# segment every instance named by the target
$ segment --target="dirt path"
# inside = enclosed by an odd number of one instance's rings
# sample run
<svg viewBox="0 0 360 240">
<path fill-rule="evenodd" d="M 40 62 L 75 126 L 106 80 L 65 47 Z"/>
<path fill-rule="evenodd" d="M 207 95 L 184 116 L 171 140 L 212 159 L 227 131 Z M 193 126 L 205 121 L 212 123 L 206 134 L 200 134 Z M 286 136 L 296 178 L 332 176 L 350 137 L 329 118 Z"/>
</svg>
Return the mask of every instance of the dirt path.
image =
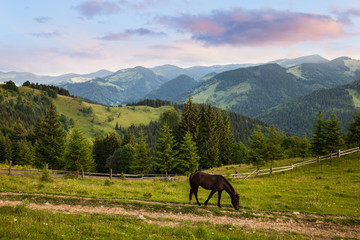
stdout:
<svg viewBox="0 0 360 240">
<path fill-rule="evenodd" d="M 144 209 L 136 210 L 131 210 L 120 207 L 112 207 L 100 206 L 96 207 L 87 205 L 69 205 L 61 204 L 57 205 L 48 203 L 43 204 L 29 203 L 28 208 L 32 209 L 49 211 L 74 214 L 79 213 L 85 213 L 92 214 L 96 213 L 103 214 L 117 214 L 139 218 L 148 223 L 152 224 L 167 225 L 174 226 L 184 224 L 184 221 L 203 222 L 209 222 L 215 224 L 231 224 L 235 226 L 240 226 L 252 229 L 268 229 L 278 231 L 290 231 L 308 235 L 312 237 L 321 239 L 338 238 L 345 238 L 360 239 L 360 226 L 356 225 L 348 226 L 321 221 L 311 222 L 312 221 L 296 220 L 280 216 L 276 218 L 262 217 L 255 218 L 253 217 L 248 218 L 242 217 L 216 216 L 214 215 L 202 216 L 191 214 L 186 214 L 167 212 L 151 212 Z M 0 196 L 0 206 L 15 206 L 21 204 L 21 201 L 15 201 L 1 200 L 1 195 L 7 194 L 3 192 Z M 299 215 L 297 212 L 292 214 Z M 160 204 L 167 204 L 165 203 L 157 203 Z M 158 221 L 153 219 L 158 219 Z"/>
</svg>

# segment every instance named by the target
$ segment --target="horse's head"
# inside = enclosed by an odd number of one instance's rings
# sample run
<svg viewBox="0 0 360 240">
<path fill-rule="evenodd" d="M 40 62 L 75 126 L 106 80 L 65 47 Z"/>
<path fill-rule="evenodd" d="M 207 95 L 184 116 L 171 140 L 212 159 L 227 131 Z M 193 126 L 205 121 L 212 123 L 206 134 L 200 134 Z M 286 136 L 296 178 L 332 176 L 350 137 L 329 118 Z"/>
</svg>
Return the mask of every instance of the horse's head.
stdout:
<svg viewBox="0 0 360 240">
<path fill-rule="evenodd" d="M 240 197 L 239 194 L 235 192 L 235 194 L 233 198 L 232 199 L 232 204 L 237 211 L 240 207 L 239 206 Z"/>
</svg>

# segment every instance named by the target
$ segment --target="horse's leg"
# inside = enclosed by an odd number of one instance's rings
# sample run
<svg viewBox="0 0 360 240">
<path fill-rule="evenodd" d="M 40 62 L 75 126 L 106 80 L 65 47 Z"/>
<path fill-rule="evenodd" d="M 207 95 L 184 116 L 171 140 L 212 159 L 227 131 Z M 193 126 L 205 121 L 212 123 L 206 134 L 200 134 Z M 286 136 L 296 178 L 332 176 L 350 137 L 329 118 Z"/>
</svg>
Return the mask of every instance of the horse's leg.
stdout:
<svg viewBox="0 0 360 240">
<path fill-rule="evenodd" d="M 212 190 L 208 198 L 205 202 L 204 205 L 206 206 L 211 197 L 213 196 L 216 191 L 217 190 Z"/>
<path fill-rule="evenodd" d="M 194 194 L 198 205 L 201 205 L 199 202 L 197 194 L 198 192 L 198 186 L 196 187 L 194 187 L 193 192 Z"/>
<path fill-rule="evenodd" d="M 218 191 L 218 207 L 221 208 L 221 203 L 220 205 L 222 191 Z"/>
<path fill-rule="evenodd" d="M 191 187 L 189 197 L 189 203 L 192 204 L 192 198 L 193 190 Z"/>
</svg>

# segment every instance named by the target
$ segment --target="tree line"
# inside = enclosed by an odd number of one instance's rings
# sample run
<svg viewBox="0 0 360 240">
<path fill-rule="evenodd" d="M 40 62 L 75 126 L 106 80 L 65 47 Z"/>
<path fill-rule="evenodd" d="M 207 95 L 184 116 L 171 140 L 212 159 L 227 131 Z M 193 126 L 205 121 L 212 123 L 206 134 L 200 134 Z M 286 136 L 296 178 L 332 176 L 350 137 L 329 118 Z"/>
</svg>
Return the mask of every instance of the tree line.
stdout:
<svg viewBox="0 0 360 240">
<path fill-rule="evenodd" d="M 211 103 L 207 104 L 194 104 L 190 96 L 180 112 L 172 106 L 162 114 L 159 121 L 150 123 L 151 128 L 144 126 L 133 126 L 126 130 L 119 127 L 117 132 L 104 135 L 97 134 L 95 139 L 91 141 L 85 138 L 79 129 L 64 126 L 67 124 L 74 125 L 74 121 L 63 115 L 58 116 L 47 93 L 42 93 L 43 97 L 28 95 L 15 95 L 16 88 L 4 92 L 0 88 L 1 96 L 7 94 L 12 96 L 11 100 L 17 96 L 17 101 L 11 106 L 8 100 L 0 102 L 0 111 L 6 105 L 5 111 L 25 102 L 25 98 L 43 98 L 50 102 L 49 106 L 41 110 L 47 112 L 41 117 L 37 117 L 33 128 L 27 129 L 20 118 L 14 119 L 12 123 L 0 117 L 0 163 L 8 163 L 11 159 L 14 164 L 34 166 L 41 169 L 47 163 L 51 169 L 60 169 L 105 172 L 112 168 L 114 172 L 135 173 L 142 173 L 153 172 L 186 174 L 201 169 L 207 169 L 223 165 L 244 163 L 253 164 L 259 168 L 267 161 L 273 162 L 284 157 L 305 157 L 312 154 L 319 155 L 326 154 L 332 149 L 337 149 L 347 144 L 359 144 L 360 134 L 358 127 L 360 123 L 360 113 L 354 114 L 354 123 L 350 124 L 347 136 L 341 133 L 340 123 L 333 113 L 328 120 L 324 120 L 323 111 L 319 112 L 318 117 L 315 121 L 311 138 L 308 140 L 306 135 L 302 138 L 287 135 L 279 131 L 273 126 L 269 127 L 260 125 L 252 131 L 247 142 L 237 141 L 234 136 L 231 121 L 231 113 L 213 107 Z M 239 117 L 239 121 L 245 120 Z M 18 108 L 17 113 L 21 113 Z"/>
</svg>

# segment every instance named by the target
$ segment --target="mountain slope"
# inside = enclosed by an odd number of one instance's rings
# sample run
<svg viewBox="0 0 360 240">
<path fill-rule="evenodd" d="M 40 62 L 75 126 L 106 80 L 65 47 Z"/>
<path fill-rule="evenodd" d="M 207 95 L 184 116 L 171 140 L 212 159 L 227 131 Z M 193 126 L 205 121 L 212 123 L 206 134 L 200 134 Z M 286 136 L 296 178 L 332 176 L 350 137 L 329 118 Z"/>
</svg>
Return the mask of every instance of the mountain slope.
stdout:
<svg viewBox="0 0 360 240">
<path fill-rule="evenodd" d="M 186 75 L 181 75 L 165 83 L 158 88 L 145 95 L 144 99 L 155 99 L 170 100 L 174 98 L 176 96 L 191 89 L 193 87 L 199 83 L 192 78 Z"/>
<path fill-rule="evenodd" d="M 346 57 L 341 57 L 328 62 L 313 64 L 305 63 L 295 67 L 288 69 L 288 72 L 304 80 L 304 85 L 310 90 L 314 90 L 333 87 L 345 84 L 352 81 L 360 79 L 360 61 L 351 59 Z"/>
<path fill-rule="evenodd" d="M 288 68 L 303 64 L 304 63 L 324 63 L 329 61 L 319 55 L 308 55 L 310 56 L 305 56 L 293 59 L 284 59 L 276 60 L 269 63 L 275 63 L 285 68 Z"/>
<path fill-rule="evenodd" d="M 299 80 L 291 74 L 287 73 L 285 69 L 276 64 L 269 64 L 260 66 L 245 68 L 241 68 L 234 70 L 221 73 L 194 88 L 190 93 L 194 102 L 201 103 L 209 101 L 213 102 L 219 107 L 228 109 L 249 116 L 255 116 L 278 104 L 283 103 L 295 97 L 306 93 L 307 90 L 301 85 Z M 184 93 L 183 98 L 186 97 Z"/>
<path fill-rule="evenodd" d="M 274 124 L 283 131 L 302 137 L 305 132 L 310 137 L 312 126 L 314 123 L 314 119 L 317 119 L 317 114 L 320 110 L 324 111 L 325 116 L 329 116 L 334 112 L 342 123 L 342 127 L 346 128 L 348 124 L 353 121 L 353 115 L 360 106 L 360 80 L 344 85 L 329 89 L 318 90 L 306 95 L 294 99 L 284 104 L 275 107 L 262 114 L 261 114 L 256 117 L 270 124 Z"/>
<path fill-rule="evenodd" d="M 69 90 L 71 94 L 85 98 L 87 98 L 100 103 L 108 105 L 116 105 L 139 100 L 145 95 L 162 84 L 168 81 L 168 79 L 154 74 L 151 70 L 141 67 L 127 69 L 118 71 L 104 78 L 97 78 L 83 83 L 61 84 L 59 86 Z"/>
</svg>

